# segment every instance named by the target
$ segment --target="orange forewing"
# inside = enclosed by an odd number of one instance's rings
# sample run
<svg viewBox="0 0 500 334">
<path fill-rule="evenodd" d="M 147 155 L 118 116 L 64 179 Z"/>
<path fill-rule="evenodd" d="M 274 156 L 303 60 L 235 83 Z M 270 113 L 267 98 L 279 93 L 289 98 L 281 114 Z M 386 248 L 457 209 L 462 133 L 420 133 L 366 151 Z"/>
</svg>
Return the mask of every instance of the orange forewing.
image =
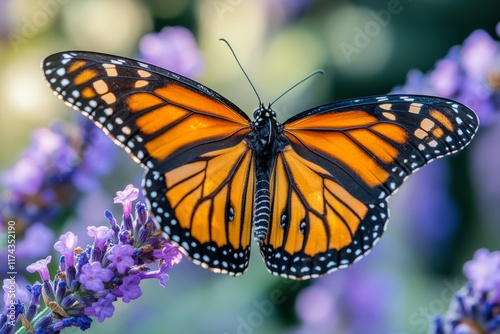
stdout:
<svg viewBox="0 0 500 334">
<path fill-rule="evenodd" d="M 321 155 L 329 157 L 344 164 L 351 170 L 365 183 L 372 188 L 382 185 L 390 176 L 384 164 L 389 164 L 395 161 L 399 154 L 399 148 L 394 144 L 404 144 L 408 139 L 408 134 L 399 126 L 388 123 L 380 123 L 374 116 L 362 111 L 347 111 L 347 112 L 308 116 L 285 125 L 285 131 L 289 134 L 288 138 L 297 145 L 304 145 Z"/>
</svg>

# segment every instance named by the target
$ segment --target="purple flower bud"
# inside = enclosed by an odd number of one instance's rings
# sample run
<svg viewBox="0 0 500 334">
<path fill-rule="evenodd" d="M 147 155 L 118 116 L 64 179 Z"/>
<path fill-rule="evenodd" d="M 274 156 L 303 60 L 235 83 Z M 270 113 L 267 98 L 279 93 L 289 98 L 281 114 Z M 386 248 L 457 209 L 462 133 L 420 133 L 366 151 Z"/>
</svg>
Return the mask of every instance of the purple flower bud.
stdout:
<svg viewBox="0 0 500 334">
<path fill-rule="evenodd" d="M 133 231 L 134 226 L 132 218 L 129 214 L 129 216 L 125 216 L 124 214 L 123 219 L 123 230 L 129 231 Z"/>
<path fill-rule="evenodd" d="M 69 266 L 71 267 L 67 267 L 65 272 L 66 274 L 66 282 L 70 289 L 73 289 L 74 285 L 73 281 L 74 282 L 76 278 L 76 268 L 73 266 Z"/>
<path fill-rule="evenodd" d="M 42 285 L 38 282 L 36 282 L 32 285 L 27 285 L 26 288 L 31 294 L 31 302 L 38 304 L 41 294 Z"/>
<path fill-rule="evenodd" d="M 66 270 L 66 262 L 65 257 L 63 254 L 60 258 L 59 265 L 59 269 L 62 273 L 63 272 Z"/>
<path fill-rule="evenodd" d="M 106 210 L 105 213 L 105 217 L 107 218 L 112 230 L 113 230 L 114 234 L 112 240 L 115 245 L 118 241 L 118 235 L 120 231 L 120 227 L 117 224 L 116 220 L 112 214 L 109 210 Z"/>
<path fill-rule="evenodd" d="M 92 249 L 90 262 L 101 262 L 104 255 L 104 250 L 98 249 L 100 248 L 93 247 Z"/>
<path fill-rule="evenodd" d="M 40 299 L 42 286 L 40 283 L 36 282 L 32 285 L 33 286 L 29 285 L 26 286 L 27 290 L 31 293 L 32 297 L 30 303 L 26 312 L 25 315 L 28 321 L 31 321 L 34 317 L 38 308 L 39 301 Z"/>
<path fill-rule="evenodd" d="M 4 325 L 6 324 L 7 320 L 8 319 L 6 314 L 4 313 L 0 313 L 0 333 L 5 332 L 4 329 Z"/>
<path fill-rule="evenodd" d="M 77 300 L 77 298 L 74 294 L 70 294 L 63 298 L 60 304 L 64 309 L 70 308 Z"/>
<path fill-rule="evenodd" d="M 93 320 L 86 316 L 81 316 L 77 318 L 76 325 L 83 331 L 91 327 L 90 326 L 92 321 Z"/>
<path fill-rule="evenodd" d="M 144 225 L 147 221 L 148 217 L 148 213 L 146 207 L 144 203 L 138 202 L 136 205 L 136 212 L 137 218 L 140 224 L 140 225 Z"/>
<path fill-rule="evenodd" d="M 48 326 L 49 326 L 53 319 L 51 315 L 50 315 L 42 317 L 39 321 L 38 321 L 34 324 L 34 328 L 36 329 L 41 328 L 45 328 Z M 45 333 L 44 331 L 43 333 Z"/>
<path fill-rule="evenodd" d="M 107 210 L 105 212 L 105 217 L 107 218 L 110 225 L 113 230 L 117 225 L 116 219 L 114 217 L 111 211 Z"/>
<path fill-rule="evenodd" d="M 56 299 L 57 302 L 60 303 L 64 297 L 66 293 L 66 289 L 67 285 L 65 281 L 59 281 L 57 285 L 55 293 Z"/>
<path fill-rule="evenodd" d="M 139 230 L 137 237 L 137 242 L 140 246 L 141 245 L 146 242 L 149 237 L 150 233 L 150 232 L 145 226 L 141 226 L 141 227 Z"/>
<path fill-rule="evenodd" d="M 55 300 L 54 291 L 52 285 L 51 285 L 49 280 L 44 280 L 43 283 L 42 289 L 45 294 L 45 295 L 50 301 Z"/>
<path fill-rule="evenodd" d="M 89 253 L 90 252 L 85 251 L 78 254 L 77 259 L 78 266 L 81 268 L 84 265 L 89 262 Z M 89 247 L 89 251 L 90 251 L 91 247 L 90 245 Z"/>
<path fill-rule="evenodd" d="M 130 230 L 124 230 L 119 233 L 119 242 L 123 244 L 129 244 L 129 245 L 133 244 L 133 238 Z"/>
</svg>

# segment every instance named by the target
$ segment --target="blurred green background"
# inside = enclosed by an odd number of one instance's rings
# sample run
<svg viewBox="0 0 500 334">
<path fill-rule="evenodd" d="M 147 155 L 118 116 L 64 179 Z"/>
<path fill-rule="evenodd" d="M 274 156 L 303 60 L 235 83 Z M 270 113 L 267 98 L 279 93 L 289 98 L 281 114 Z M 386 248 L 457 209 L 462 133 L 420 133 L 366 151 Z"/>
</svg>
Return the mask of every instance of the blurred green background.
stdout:
<svg viewBox="0 0 500 334">
<path fill-rule="evenodd" d="M 389 0 L 356 1 L 216 0 L 137 1 L 129 0 L 0 0 L 1 35 L 0 46 L 0 171 L 12 166 L 30 140 L 30 134 L 34 129 L 48 126 L 56 119 L 71 120 L 75 113 L 55 98 L 44 83 L 39 66 L 41 59 L 53 52 L 74 49 L 88 50 L 137 57 L 140 37 L 165 27 L 180 25 L 193 31 L 203 57 L 203 70 L 197 80 L 217 91 L 250 114 L 257 105 L 257 100 L 226 46 L 217 40 L 222 37 L 230 42 L 265 103 L 271 101 L 296 81 L 317 68 L 323 68 L 327 74 L 306 82 L 280 100 L 275 107 L 282 120 L 308 108 L 340 99 L 387 93 L 395 86 L 404 84 L 409 70 L 415 68 L 426 72 L 455 45 L 460 44 L 476 29 L 482 29 L 496 37 L 495 28 L 500 19 L 500 2 L 488 0 L 473 1 Z M 433 189 L 413 176 L 390 201 L 391 217 L 388 231 L 370 255 L 352 267 L 328 276 L 326 286 L 331 286 L 336 295 L 335 316 L 343 320 L 334 333 L 351 333 L 350 321 L 383 322 L 383 327 L 374 327 L 374 332 L 403 333 L 426 333 L 426 317 L 446 310 L 453 289 L 458 289 L 463 280 L 461 266 L 479 246 L 498 250 L 498 192 L 495 180 L 484 179 L 483 166 L 475 163 L 474 142 L 464 153 L 441 164 L 443 171 L 437 178 L 451 180 L 447 188 L 459 219 L 443 245 L 436 244 L 437 238 L 416 242 L 413 234 L 419 227 L 418 221 L 409 228 L 408 213 L 427 206 L 426 198 L 432 198 Z M 296 296 L 312 282 L 299 283 L 274 277 L 267 273 L 255 246 L 250 269 L 244 276 L 237 278 L 215 275 L 186 261 L 173 271 L 165 290 L 154 282 L 142 282 L 144 296 L 128 304 L 119 304 L 114 317 L 91 327 L 90 333 L 154 332 L 161 333 L 293 333 L 301 326 L 295 310 Z M 112 174 L 102 179 L 104 192 L 110 196 L 132 181 L 138 187 L 142 171 L 118 148 L 119 162 Z M 476 141 L 484 143 L 481 153 L 498 155 L 495 124 L 481 130 Z M 369 284 L 345 278 L 374 276 L 389 287 L 374 300 Z M 363 303 L 380 303 L 380 314 L 354 317 L 351 309 L 353 299 L 359 300 L 359 308 L 363 310 Z M 360 45 L 358 33 L 391 8 L 396 10 Z M 103 206 L 119 212 L 110 199 Z M 277 293 L 282 296 L 277 303 L 270 297 Z M 439 223 L 432 227 L 439 231 L 442 227 Z"/>
</svg>

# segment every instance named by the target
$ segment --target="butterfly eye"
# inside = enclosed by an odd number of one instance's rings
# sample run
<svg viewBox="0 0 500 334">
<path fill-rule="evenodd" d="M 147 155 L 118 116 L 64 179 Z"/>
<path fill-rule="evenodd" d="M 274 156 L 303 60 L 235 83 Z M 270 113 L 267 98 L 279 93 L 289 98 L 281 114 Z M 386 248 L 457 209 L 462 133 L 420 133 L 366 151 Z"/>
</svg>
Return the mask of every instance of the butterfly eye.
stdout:
<svg viewBox="0 0 500 334">
<path fill-rule="evenodd" d="M 261 115 L 262 109 L 262 107 L 258 107 L 260 108 L 255 109 L 253 113 L 253 116 L 256 121 Z"/>
</svg>

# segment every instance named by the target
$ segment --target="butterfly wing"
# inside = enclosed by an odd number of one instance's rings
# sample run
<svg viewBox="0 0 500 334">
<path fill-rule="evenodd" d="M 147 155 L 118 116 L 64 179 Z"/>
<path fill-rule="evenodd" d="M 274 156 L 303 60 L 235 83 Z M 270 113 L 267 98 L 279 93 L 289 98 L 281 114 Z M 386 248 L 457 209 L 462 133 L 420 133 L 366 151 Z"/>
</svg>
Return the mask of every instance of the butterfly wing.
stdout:
<svg viewBox="0 0 500 334">
<path fill-rule="evenodd" d="M 208 152 L 233 146 L 241 142 L 244 136 L 250 130 L 250 121 L 247 115 L 229 101 L 210 89 L 194 81 L 156 66 L 125 58 L 98 53 L 76 51 L 57 53 L 49 56 L 43 60 L 42 69 L 48 83 L 56 95 L 70 106 L 78 110 L 91 119 L 100 127 L 120 146 L 125 148 L 135 161 L 150 169 L 163 170 L 171 169 L 184 164 L 196 156 Z"/>
<path fill-rule="evenodd" d="M 152 211 L 173 243 L 177 244 L 195 262 L 215 271 L 238 275 L 246 269 L 249 255 L 254 176 L 252 155 L 244 141 L 245 136 L 250 130 L 250 120 L 240 109 L 215 92 L 192 80 L 158 67 L 130 59 L 98 53 L 72 51 L 53 54 L 42 61 L 42 69 L 48 83 L 58 97 L 91 119 L 135 160 L 148 170 L 144 182 L 145 195 L 150 203 Z"/>
<path fill-rule="evenodd" d="M 369 251 L 384 232 L 388 216 L 387 198 L 396 190 L 411 173 L 434 159 L 456 152 L 469 143 L 478 127 L 478 119 L 472 110 L 456 102 L 439 98 L 419 96 L 383 96 L 344 101 L 315 108 L 293 117 L 284 123 L 284 133 L 289 141 L 289 146 L 277 156 L 276 164 L 271 176 L 271 222 L 267 238 L 261 246 L 261 252 L 268 268 L 273 274 L 299 279 L 316 277 L 353 263 Z"/>
</svg>

